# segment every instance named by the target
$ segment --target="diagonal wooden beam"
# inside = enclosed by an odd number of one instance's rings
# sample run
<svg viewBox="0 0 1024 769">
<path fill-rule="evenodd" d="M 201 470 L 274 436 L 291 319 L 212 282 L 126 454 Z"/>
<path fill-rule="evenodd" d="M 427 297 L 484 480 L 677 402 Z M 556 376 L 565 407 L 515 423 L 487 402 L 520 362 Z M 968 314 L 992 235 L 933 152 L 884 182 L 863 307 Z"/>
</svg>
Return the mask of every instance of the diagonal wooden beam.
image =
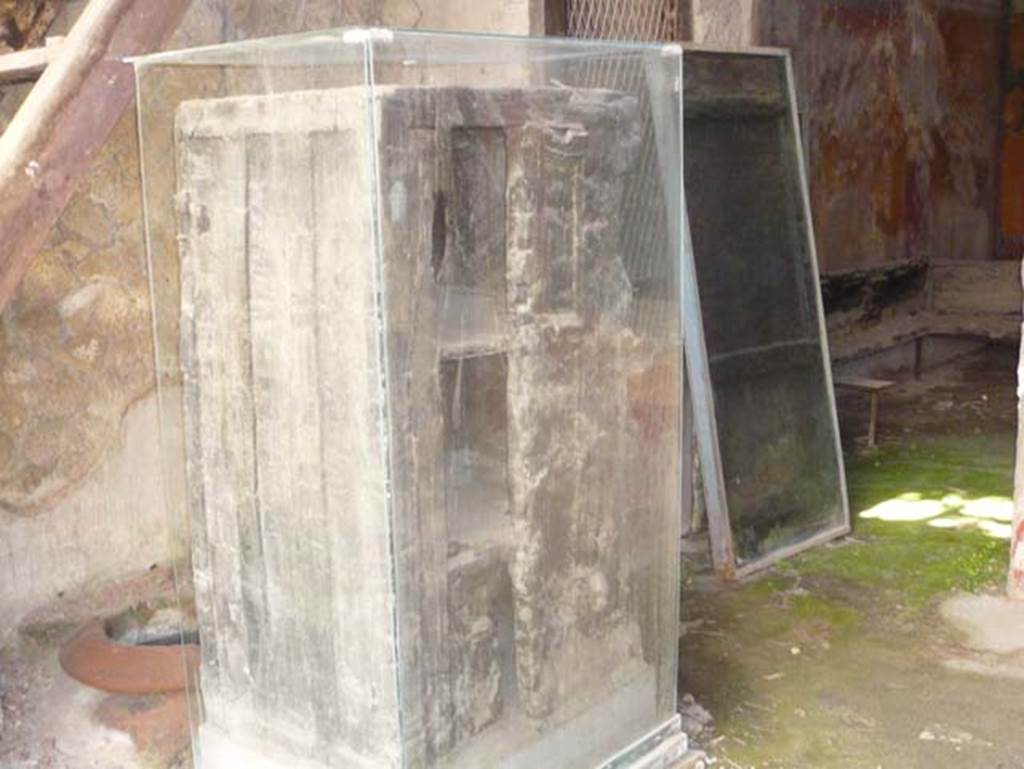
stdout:
<svg viewBox="0 0 1024 769">
<path fill-rule="evenodd" d="M 47 67 L 0 138 L 0 312 L 6 306 L 35 254 L 40 250 L 78 183 L 134 95 L 134 77 L 130 66 L 123 63 L 121 58 L 148 52 L 161 46 L 178 25 L 191 0 L 91 0 L 78 18 L 53 62 Z"/>
</svg>

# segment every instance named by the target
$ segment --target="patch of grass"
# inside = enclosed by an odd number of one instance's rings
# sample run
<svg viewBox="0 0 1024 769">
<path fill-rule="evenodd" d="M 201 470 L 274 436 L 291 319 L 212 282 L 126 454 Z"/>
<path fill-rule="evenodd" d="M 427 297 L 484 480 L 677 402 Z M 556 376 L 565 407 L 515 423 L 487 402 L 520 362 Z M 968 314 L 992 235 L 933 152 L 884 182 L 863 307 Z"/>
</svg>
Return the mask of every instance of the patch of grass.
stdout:
<svg viewBox="0 0 1024 769">
<path fill-rule="evenodd" d="M 903 494 L 918 493 L 924 497 L 937 499 L 949 493 L 957 493 L 974 498 L 997 496 L 1012 496 L 1015 435 L 1011 431 L 977 436 L 933 436 L 918 439 L 906 444 L 890 444 L 871 454 L 859 454 L 845 458 L 853 514 Z"/>
<path fill-rule="evenodd" d="M 897 604 L 913 610 L 922 609 L 938 597 L 953 591 L 976 591 L 999 585 L 1005 577 L 1008 560 L 1008 543 L 976 528 L 947 529 L 934 527 L 926 520 L 881 520 L 858 517 L 854 524 L 856 542 L 841 547 L 815 549 L 783 565 L 779 571 L 793 575 L 830 575 L 880 593 Z M 847 465 L 853 511 L 864 511 L 883 502 L 911 494 L 926 500 L 941 500 L 951 495 L 966 500 L 1012 496 L 1013 458 L 1013 435 L 1007 434 L 962 437 L 941 436 L 912 444 L 888 447 L 873 455 L 852 458 Z"/>
<path fill-rule="evenodd" d="M 859 611 L 845 604 L 813 595 L 799 595 L 793 597 L 790 606 L 792 613 L 801 620 L 824 623 L 831 629 L 839 633 L 847 632 L 856 628 L 860 624 L 861 616 Z"/>
<path fill-rule="evenodd" d="M 857 532 L 864 542 L 837 549 L 815 551 L 795 559 L 786 570 L 805 575 L 825 574 L 844 579 L 883 593 L 892 600 L 913 609 L 923 608 L 938 596 L 958 590 L 971 592 L 994 586 L 1005 579 L 1007 564 L 1007 544 L 978 531 L 935 529 L 922 522 L 892 522 L 869 521 Z"/>
<path fill-rule="evenodd" d="M 745 587 L 746 594 L 756 598 L 768 598 L 786 590 L 790 587 L 791 581 L 782 576 L 778 575 L 770 574 L 754 581 Z"/>
<path fill-rule="evenodd" d="M 683 686 L 714 712 L 718 734 L 723 738 L 713 750 L 737 765 L 767 769 L 828 769 L 915 765 L 916 735 L 930 715 L 917 711 L 923 690 L 938 702 L 961 696 L 964 676 L 936 672 L 932 650 L 913 641 L 943 631 L 930 608 L 953 590 L 976 591 L 1003 585 L 1008 562 L 1008 543 L 980 527 L 938 528 L 928 523 L 936 517 L 987 520 L 990 509 L 968 511 L 968 502 L 1012 496 L 1014 435 L 1002 434 L 916 437 L 873 454 L 850 457 L 847 467 L 855 529 L 853 541 L 811 550 L 738 587 L 687 596 L 687 609 L 706 621 L 702 632 L 683 637 Z M 897 520 L 888 515 L 858 519 L 858 513 L 904 497 L 912 513 L 925 510 L 921 520 Z M 907 738 L 891 739 L 894 723 Z"/>
</svg>

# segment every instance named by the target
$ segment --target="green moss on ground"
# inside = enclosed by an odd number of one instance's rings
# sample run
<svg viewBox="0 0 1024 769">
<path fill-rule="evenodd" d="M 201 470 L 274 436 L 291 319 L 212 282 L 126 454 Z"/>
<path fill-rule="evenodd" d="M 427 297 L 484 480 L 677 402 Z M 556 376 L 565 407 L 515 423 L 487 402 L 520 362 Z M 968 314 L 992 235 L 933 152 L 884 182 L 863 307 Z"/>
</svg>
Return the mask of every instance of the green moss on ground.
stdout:
<svg viewBox="0 0 1024 769">
<path fill-rule="evenodd" d="M 930 724 L 918 706 L 920 691 L 927 690 L 936 703 L 983 695 L 992 685 L 937 671 L 924 638 L 940 644 L 941 626 L 935 614 L 938 603 L 951 592 L 999 588 L 1006 576 L 1008 542 L 996 530 L 1006 523 L 984 512 L 1005 513 L 1012 492 L 1014 436 L 1009 432 L 986 435 L 926 436 L 847 459 L 847 472 L 854 518 L 854 537 L 838 544 L 819 548 L 787 561 L 745 585 L 687 594 L 682 608 L 693 629 L 683 639 L 682 687 L 714 712 L 719 739 L 712 753 L 741 767 L 804 769 L 920 765 L 918 732 Z M 959 521 L 961 528 L 937 528 L 931 520 Z M 987 721 L 979 715 L 979 724 L 959 724 L 980 731 Z M 910 520 L 899 520 L 903 507 L 911 513 Z"/>
<path fill-rule="evenodd" d="M 942 436 L 919 440 L 913 444 L 888 446 L 874 454 L 849 458 L 847 467 L 852 509 L 855 513 L 853 541 L 838 547 L 815 549 L 780 566 L 779 573 L 791 576 L 825 575 L 853 583 L 910 610 L 921 610 L 942 595 L 959 590 L 973 592 L 996 586 L 1006 578 L 1008 541 L 967 521 L 963 528 L 936 528 L 934 518 L 961 519 L 964 508 L 981 499 L 993 509 L 1008 508 L 1013 493 L 1013 434 L 1000 434 L 984 436 Z M 924 520 L 884 520 L 860 515 L 894 501 L 897 517 L 902 507 L 912 517 L 930 505 L 942 511 Z"/>
<path fill-rule="evenodd" d="M 709 749 L 721 765 L 739 769 L 854 769 L 1016 767 L 1020 765 L 1019 680 L 965 672 L 957 663 L 974 658 L 957 631 L 941 618 L 940 604 L 952 591 L 1002 591 L 1007 566 L 1015 439 L 1016 398 L 1010 374 L 1017 364 L 1017 350 L 991 348 L 889 398 L 881 450 L 846 457 L 854 532 L 851 537 L 791 559 L 747 583 L 726 588 L 708 581 L 708 589 L 687 592 L 682 606 L 689 632 L 682 638 L 681 689 L 692 694 L 715 715 L 717 737 Z"/>
<path fill-rule="evenodd" d="M 837 601 L 809 594 L 793 596 L 789 608 L 796 619 L 806 622 L 822 622 L 837 635 L 856 629 L 860 622 L 862 616 L 861 611 Z"/>
</svg>

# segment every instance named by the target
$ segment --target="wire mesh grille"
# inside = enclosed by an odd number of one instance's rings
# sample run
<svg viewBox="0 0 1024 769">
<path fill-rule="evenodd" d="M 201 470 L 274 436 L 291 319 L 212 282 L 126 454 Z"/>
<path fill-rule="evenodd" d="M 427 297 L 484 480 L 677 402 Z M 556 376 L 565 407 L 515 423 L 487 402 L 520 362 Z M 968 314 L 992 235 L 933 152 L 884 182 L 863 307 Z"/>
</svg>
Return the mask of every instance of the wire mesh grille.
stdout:
<svg viewBox="0 0 1024 769">
<path fill-rule="evenodd" d="M 609 58 L 593 64 L 584 79 L 595 87 L 616 88 L 640 95 L 639 113 L 642 121 L 642 153 L 633 176 L 627 181 L 624 202 L 627 226 L 623 234 L 624 260 L 638 298 L 636 323 L 639 328 L 648 328 L 665 323 L 658 309 L 667 306 L 662 302 L 647 303 L 644 299 L 663 299 L 667 293 L 674 290 L 676 266 L 666 236 L 666 215 L 657 148 L 643 68 L 634 60 Z M 680 14 L 686 0 L 565 0 L 566 34 L 571 37 L 633 41 L 671 41 L 679 39 L 682 30 Z"/>
<path fill-rule="evenodd" d="M 678 264 L 666 237 L 666 216 L 648 95 L 642 87 L 644 74 L 635 62 L 604 61 L 593 66 L 587 77 L 592 84 L 605 87 L 620 87 L 632 92 L 640 91 L 643 143 L 636 175 L 627 181 L 624 204 L 627 226 L 622 235 L 626 266 L 639 300 L 634 323 L 638 329 L 662 328 L 669 321 L 664 310 L 669 304 L 660 300 L 676 289 Z M 552 2 L 564 2 L 566 33 L 569 37 L 647 42 L 652 41 L 679 41 L 688 37 L 690 28 L 690 0 L 548 0 Z M 683 516 L 682 536 L 698 535 L 706 526 L 702 481 L 696 451 L 696 436 L 690 433 L 691 451 L 685 452 L 684 473 L 693 480 L 683 505 L 692 512 Z M 689 404 L 688 390 L 684 402 Z M 655 301 L 644 302 L 645 297 Z"/>
<path fill-rule="evenodd" d="M 566 0 L 567 34 L 572 37 L 637 41 L 671 41 L 678 37 L 680 0 Z"/>
</svg>

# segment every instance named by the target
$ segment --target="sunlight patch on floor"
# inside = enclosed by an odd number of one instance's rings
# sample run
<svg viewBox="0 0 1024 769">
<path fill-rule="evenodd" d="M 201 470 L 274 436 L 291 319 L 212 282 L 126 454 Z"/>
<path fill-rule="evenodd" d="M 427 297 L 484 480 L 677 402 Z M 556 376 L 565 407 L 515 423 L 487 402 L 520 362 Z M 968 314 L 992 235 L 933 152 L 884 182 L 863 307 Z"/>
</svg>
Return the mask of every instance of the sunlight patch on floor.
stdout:
<svg viewBox="0 0 1024 769">
<path fill-rule="evenodd" d="M 939 499 L 927 498 L 919 492 L 908 492 L 879 503 L 861 512 L 860 518 L 890 522 L 925 522 L 932 527 L 946 529 L 956 529 L 973 528 L 995 538 L 1008 540 L 1011 535 L 1011 524 L 1013 513 L 1013 502 L 1009 497 L 991 496 L 972 499 L 953 493 L 945 495 Z"/>
</svg>

